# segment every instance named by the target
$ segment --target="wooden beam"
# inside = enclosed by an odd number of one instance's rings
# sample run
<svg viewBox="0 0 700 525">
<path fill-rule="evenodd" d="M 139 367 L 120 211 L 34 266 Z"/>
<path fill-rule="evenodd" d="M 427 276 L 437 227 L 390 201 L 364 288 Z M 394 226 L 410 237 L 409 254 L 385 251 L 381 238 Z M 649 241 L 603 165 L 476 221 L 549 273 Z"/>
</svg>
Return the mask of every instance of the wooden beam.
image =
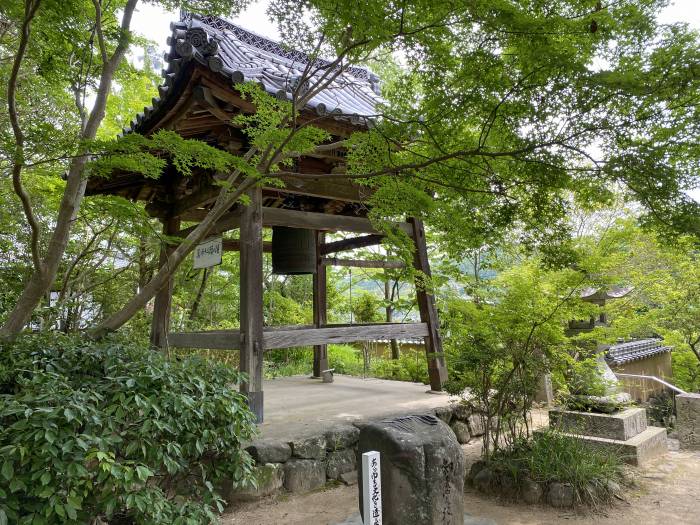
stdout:
<svg viewBox="0 0 700 525">
<path fill-rule="evenodd" d="M 377 234 L 381 233 L 371 224 L 369 219 L 362 217 L 336 215 L 314 212 L 310 212 L 278 208 L 264 207 L 262 211 L 262 225 L 267 227 L 276 226 L 285 226 L 295 228 L 301 228 L 325 231 L 347 231 Z M 241 223 L 241 210 L 246 210 L 246 206 L 241 205 L 224 215 L 212 228 L 209 234 L 213 235 L 240 227 Z M 411 225 L 404 222 L 394 224 L 410 236 L 413 232 Z M 191 227 L 179 231 L 177 235 L 183 237 L 187 236 L 195 227 Z M 182 216 L 183 220 L 187 219 L 196 220 L 190 213 Z M 207 210 L 201 210 L 202 219 L 207 214 Z"/>
<path fill-rule="evenodd" d="M 275 208 L 263 208 L 263 226 L 284 226 L 319 230 L 324 231 L 347 231 L 376 234 L 380 233 L 372 224 L 369 219 L 362 217 L 348 216 Z M 412 227 L 407 223 L 397 223 L 396 226 L 408 234 L 412 234 Z"/>
<path fill-rule="evenodd" d="M 153 346 L 162 350 L 167 350 L 168 344 L 167 335 L 169 331 L 172 293 L 174 279 L 172 274 L 164 285 L 157 293 L 154 300 L 153 313 L 150 339 Z M 180 229 L 180 222 L 178 218 L 170 218 L 163 221 L 163 233 L 168 236 L 172 235 Z M 175 250 L 176 246 L 170 244 L 161 246 L 159 261 L 159 267 L 164 265 L 169 255 Z"/>
<path fill-rule="evenodd" d="M 223 233 L 230 230 L 239 228 L 241 223 L 241 215 L 246 206 L 240 206 L 236 205 L 219 219 L 212 227 L 209 234 L 211 236 Z M 177 236 L 185 238 L 197 227 L 195 225 L 187 228 L 183 229 L 176 233 Z M 189 215 L 184 215 L 180 217 L 184 220 L 195 220 L 193 219 L 185 219 Z M 207 210 L 203 210 L 204 212 L 202 218 L 209 212 Z M 198 221 L 202 219 L 197 219 Z"/>
<path fill-rule="evenodd" d="M 424 338 L 428 336 L 428 328 L 426 323 L 380 323 L 376 324 L 348 325 L 328 325 L 317 328 L 301 327 L 295 327 L 265 328 L 263 332 L 263 347 L 265 351 L 293 347 L 380 340 L 401 339 L 413 339 Z M 242 335 L 236 330 L 222 330 L 215 331 L 192 333 L 172 333 L 168 335 L 171 346 L 192 348 L 237 350 L 241 348 Z"/>
<path fill-rule="evenodd" d="M 323 264 L 319 249 L 324 239 L 325 233 L 316 230 L 315 234 L 316 256 L 316 272 L 313 276 L 313 320 L 315 328 L 319 328 L 327 323 L 327 277 L 326 268 Z M 321 377 L 323 371 L 328 369 L 328 363 L 327 344 L 314 345 L 313 352 L 313 377 Z"/>
<path fill-rule="evenodd" d="M 240 368 L 247 376 L 247 381 L 241 383 L 241 392 L 246 395 L 250 407 L 260 423 L 264 421 L 262 379 L 263 369 L 263 260 L 262 223 L 262 197 L 260 188 L 254 188 L 246 192 L 250 200 L 248 205 L 244 206 L 240 220 Z"/>
<path fill-rule="evenodd" d="M 207 87 L 200 84 L 193 87 L 193 96 L 197 102 L 219 120 L 225 123 L 230 123 L 232 116 L 225 112 L 219 105 L 215 99 L 210 88 Z"/>
<path fill-rule="evenodd" d="M 348 180 L 338 179 L 325 180 L 321 177 L 312 179 L 289 176 L 282 176 L 278 177 L 286 184 L 284 188 L 269 186 L 264 188 L 287 193 L 325 198 L 332 200 L 339 200 L 351 202 L 364 202 L 371 193 L 368 189 L 355 184 Z"/>
<path fill-rule="evenodd" d="M 425 338 L 426 348 L 426 355 L 428 362 L 428 369 L 431 389 L 435 391 L 441 391 L 443 385 L 447 380 L 447 371 L 441 338 L 439 332 L 439 322 L 433 294 L 417 283 L 417 299 L 421 320 L 426 324 L 428 333 Z M 424 228 L 421 220 L 414 218 L 409 218 L 409 223 L 413 228 L 413 234 L 415 246 L 414 259 L 414 267 L 429 278 L 431 274 L 427 253 L 427 247 Z"/>
<path fill-rule="evenodd" d="M 283 330 L 265 333 L 265 350 L 300 346 L 343 343 L 397 338 L 395 339 L 408 339 L 424 337 L 427 335 L 427 326 L 423 323 L 397 323 L 395 324 L 374 324 L 343 326 L 327 326 L 318 328 L 295 330 Z"/>
<path fill-rule="evenodd" d="M 320 255 L 327 255 L 331 253 L 335 253 L 341 251 L 351 250 L 380 244 L 385 237 L 383 234 L 373 234 L 369 235 L 344 239 L 328 243 L 322 244 L 319 249 Z"/>
<path fill-rule="evenodd" d="M 371 268 L 396 269 L 405 268 L 406 264 L 402 261 L 365 260 L 334 258 L 323 258 L 321 263 L 325 266 L 341 266 L 348 267 Z"/>
<path fill-rule="evenodd" d="M 222 246 L 224 251 L 240 251 L 240 239 L 222 239 Z M 272 243 L 268 241 L 263 241 L 263 252 L 268 253 L 272 252 Z"/>
</svg>

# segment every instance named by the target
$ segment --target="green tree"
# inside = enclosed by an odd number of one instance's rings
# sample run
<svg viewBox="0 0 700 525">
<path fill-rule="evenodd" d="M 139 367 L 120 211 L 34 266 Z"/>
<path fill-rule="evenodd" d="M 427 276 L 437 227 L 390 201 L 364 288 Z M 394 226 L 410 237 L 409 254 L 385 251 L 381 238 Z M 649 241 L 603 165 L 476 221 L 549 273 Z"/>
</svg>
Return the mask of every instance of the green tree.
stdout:
<svg viewBox="0 0 700 525">
<path fill-rule="evenodd" d="M 454 297 L 444 305 L 443 319 L 451 378 L 447 386 L 448 390 L 457 395 L 465 395 L 466 399 L 483 418 L 485 455 L 512 445 L 521 437 L 529 437 L 531 429 L 530 412 L 540 377 L 551 371 L 563 372 L 570 360 L 569 343 L 564 333 L 567 321 L 578 316 L 582 307 L 578 295 L 586 279 L 574 270 L 548 271 L 542 268 L 539 261 L 533 259 L 502 272 L 491 283 L 492 292 L 487 301 L 478 302 Z"/>
</svg>

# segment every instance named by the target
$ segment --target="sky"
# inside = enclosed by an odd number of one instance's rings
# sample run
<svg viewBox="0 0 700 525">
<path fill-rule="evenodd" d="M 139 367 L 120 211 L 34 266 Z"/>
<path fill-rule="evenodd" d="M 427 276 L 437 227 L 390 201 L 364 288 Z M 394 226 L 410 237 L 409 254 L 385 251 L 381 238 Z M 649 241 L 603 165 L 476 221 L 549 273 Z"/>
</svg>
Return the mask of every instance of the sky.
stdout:
<svg viewBox="0 0 700 525">
<path fill-rule="evenodd" d="M 158 6 L 141 2 L 137 8 L 137 12 L 132 21 L 132 29 L 143 36 L 156 42 L 161 53 L 167 50 L 166 41 L 171 32 L 169 26 L 170 22 L 179 20 L 179 13 L 175 11 L 167 11 Z M 260 0 L 251 4 L 249 8 L 231 21 L 243 27 L 260 35 L 275 39 L 279 39 L 279 34 L 275 26 L 267 17 L 265 13 L 269 0 Z M 675 0 L 661 12 L 659 19 L 661 23 L 685 22 L 700 31 L 700 0 Z M 689 194 L 700 203 L 700 188 Z"/>
</svg>

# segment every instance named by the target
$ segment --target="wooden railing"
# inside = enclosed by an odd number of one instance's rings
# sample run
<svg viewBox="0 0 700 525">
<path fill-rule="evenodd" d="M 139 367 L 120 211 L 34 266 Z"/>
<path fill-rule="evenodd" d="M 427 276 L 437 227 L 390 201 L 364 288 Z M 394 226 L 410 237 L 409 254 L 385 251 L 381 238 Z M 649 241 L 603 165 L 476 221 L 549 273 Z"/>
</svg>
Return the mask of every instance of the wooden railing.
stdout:
<svg viewBox="0 0 700 525">
<path fill-rule="evenodd" d="M 381 323 L 379 324 L 340 325 L 326 325 L 318 328 L 311 326 L 279 327 L 268 327 L 263 330 L 263 347 L 265 351 L 276 349 L 304 346 L 390 339 L 423 338 L 429 336 L 427 323 Z M 241 345 L 241 335 L 239 330 L 216 330 L 197 332 L 177 332 L 168 334 L 168 344 L 173 347 L 238 350 Z"/>
</svg>

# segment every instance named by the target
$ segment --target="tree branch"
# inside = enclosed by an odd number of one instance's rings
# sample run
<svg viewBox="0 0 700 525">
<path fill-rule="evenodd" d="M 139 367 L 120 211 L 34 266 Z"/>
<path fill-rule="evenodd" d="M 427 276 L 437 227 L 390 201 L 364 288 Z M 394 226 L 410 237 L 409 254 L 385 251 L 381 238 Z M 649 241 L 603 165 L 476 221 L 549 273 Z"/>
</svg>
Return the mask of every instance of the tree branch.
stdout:
<svg viewBox="0 0 700 525">
<path fill-rule="evenodd" d="M 43 274 L 45 270 L 41 258 L 39 246 L 40 232 L 40 226 L 32 206 L 31 199 L 22 182 L 21 177 L 25 159 L 25 153 L 24 149 L 25 137 L 20 125 L 17 110 L 16 99 L 17 83 L 20 69 L 25 56 L 27 47 L 30 37 L 31 22 L 35 16 L 40 4 L 40 0 L 25 0 L 25 14 L 21 28 L 19 45 L 14 59 L 10 77 L 8 81 L 8 111 L 15 140 L 15 150 L 12 165 L 12 173 L 13 189 L 21 201 L 22 207 L 31 231 L 31 237 L 30 242 L 32 258 L 35 271 Z"/>
</svg>

